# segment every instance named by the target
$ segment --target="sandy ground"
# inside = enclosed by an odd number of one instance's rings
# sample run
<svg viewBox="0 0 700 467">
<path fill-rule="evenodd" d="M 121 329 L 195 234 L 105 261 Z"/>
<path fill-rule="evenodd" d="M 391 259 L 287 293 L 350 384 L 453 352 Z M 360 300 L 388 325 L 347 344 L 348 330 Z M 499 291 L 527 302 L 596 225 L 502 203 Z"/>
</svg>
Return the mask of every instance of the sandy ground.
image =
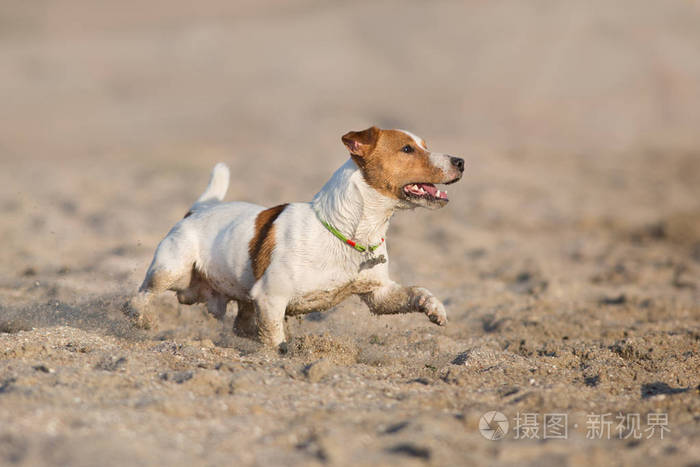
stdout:
<svg viewBox="0 0 700 467">
<path fill-rule="evenodd" d="M 0 6 L 0 464 L 42 465 L 421 465 L 698 465 L 700 457 L 700 7 L 693 1 L 539 2 L 169 2 L 9 1 Z M 266 204 L 309 199 L 346 157 L 339 135 L 371 125 L 410 128 L 436 149 L 466 157 L 468 175 L 450 190 L 451 204 L 437 212 L 416 211 L 396 215 L 388 237 L 392 273 L 399 282 L 426 286 L 447 303 L 450 325 L 440 329 L 418 315 L 375 317 L 355 298 L 330 311 L 287 320 L 291 351 L 282 357 L 231 333 L 234 307 L 221 325 L 200 307 L 183 307 L 169 294 L 159 300 L 161 327 L 152 331 L 133 330 L 119 312 L 120 303 L 137 287 L 159 240 L 203 189 L 213 163 L 223 160 L 233 168 L 228 198 Z M 545 414 L 566 413 L 567 439 L 524 440 L 523 414 L 536 414 L 541 439 Z M 511 427 L 502 441 L 487 441 L 477 429 L 482 413 L 502 411 Z M 643 438 L 618 439 L 619 415 L 640 415 Z M 608 413 L 612 435 L 589 436 L 596 416 Z M 665 414 L 667 431 L 650 433 L 650 414 Z"/>
</svg>

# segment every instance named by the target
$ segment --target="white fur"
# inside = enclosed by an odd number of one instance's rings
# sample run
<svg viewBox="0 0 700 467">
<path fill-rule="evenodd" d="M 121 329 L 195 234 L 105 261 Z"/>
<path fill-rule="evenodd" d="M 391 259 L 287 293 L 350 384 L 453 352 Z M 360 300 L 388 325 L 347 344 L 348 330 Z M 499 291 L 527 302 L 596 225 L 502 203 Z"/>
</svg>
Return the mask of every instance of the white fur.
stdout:
<svg viewBox="0 0 700 467">
<path fill-rule="evenodd" d="M 397 131 L 400 131 L 404 133 L 413 139 L 415 143 L 425 150 L 427 150 L 427 148 L 424 144 L 423 140 L 416 135 L 406 130 L 402 130 L 400 129 Z"/>
<path fill-rule="evenodd" d="M 239 300 L 239 315 L 243 303 L 255 304 L 259 336 L 267 343 L 277 346 L 284 341 L 283 318 L 292 305 L 298 309 L 312 306 L 323 309 L 334 305 L 340 292 L 347 290 L 362 295 L 375 313 L 392 313 L 410 311 L 423 311 L 436 323 L 444 325 L 446 318 L 443 306 L 425 289 L 400 287 L 388 277 L 388 262 L 375 261 L 380 257 L 388 258 L 385 238 L 390 219 L 396 209 L 408 207 L 406 202 L 385 196 L 368 185 L 352 159 L 348 159 L 315 196 L 310 203 L 290 203 L 274 221 L 276 244 L 271 257 L 271 263 L 259 280 L 255 280 L 248 249 L 254 233 L 256 218 L 264 207 L 242 202 L 220 203 L 228 185 L 228 168 L 223 164 L 216 164 L 206 190 L 193 206 L 188 216 L 175 225 L 158 247 L 136 303 L 148 303 L 150 295 L 168 289 L 184 293 L 191 291 L 191 273 L 193 269 L 207 279 L 202 300 L 209 302 L 209 308 L 216 316 L 223 316 L 227 300 Z M 341 241 L 325 228 L 319 217 L 362 246 L 381 244 L 372 254 L 359 252 Z M 443 167 L 444 160 L 430 156 L 434 164 Z"/>
<path fill-rule="evenodd" d="M 444 173 L 448 173 L 453 170 L 451 159 L 451 156 L 440 153 L 431 152 L 429 157 L 432 164 L 437 167 L 441 169 Z"/>
<path fill-rule="evenodd" d="M 203 203 L 213 201 L 222 201 L 228 189 L 230 177 L 230 172 L 228 166 L 221 162 L 216 164 L 212 171 L 209 182 L 205 190 L 195 203 Z"/>
<path fill-rule="evenodd" d="M 375 190 L 368 185 L 352 159 L 348 159 L 346 163 L 337 170 L 331 178 L 315 196 L 311 204 L 313 208 L 321 218 L 332 225 L 347 236 L 362 244 L 374 245 L 380 243 L 385 234 L 394 211 L 397 207 L 397 200 L 388 198 Z"/>
</svg>

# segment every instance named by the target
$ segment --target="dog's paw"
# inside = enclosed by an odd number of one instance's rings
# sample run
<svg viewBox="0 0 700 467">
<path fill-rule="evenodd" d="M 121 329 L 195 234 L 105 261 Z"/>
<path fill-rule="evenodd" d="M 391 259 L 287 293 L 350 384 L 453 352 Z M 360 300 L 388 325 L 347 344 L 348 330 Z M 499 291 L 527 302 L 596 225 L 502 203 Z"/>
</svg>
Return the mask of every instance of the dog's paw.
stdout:
<svg viewBox="0 0 700 467">
<path fill-rule="evenodd" d="M 438 300 L 434 297 L 430 297 L 427 301 L 425 308 L 425 312 L 428 317 L 430 321 L 438 325 L 443 326 L 447 324 L 447 318 L 446 311 L 443 304 Z"/>
<path fill-rule="evenodd" d="M 256 338 L 258 337 L 258 328 L 256 320 L 239 320 L 237 317 L 234 322 L 233 329 L 233 333 L 239 337 Z"/>
<path fill-rule="evenodd" d="M 157 319 L 150 313 L 146 309 L 147 307 L 143 300 L 139 297 L 135 297 L 128 300 L 122 305 L 121 309 L 124 314 L 135 327 L 146 330 L 153 330 L 157 328 Z"/>
<path fill-rule="evenodd" d="M 416 305 L 421 312 L 424 312 L 431 322 L 441 326 L 447 325 L 447 315 L 443 304 L 426 289 L 418 289 L 419 293 L 416 298 Z"/>
</svg>

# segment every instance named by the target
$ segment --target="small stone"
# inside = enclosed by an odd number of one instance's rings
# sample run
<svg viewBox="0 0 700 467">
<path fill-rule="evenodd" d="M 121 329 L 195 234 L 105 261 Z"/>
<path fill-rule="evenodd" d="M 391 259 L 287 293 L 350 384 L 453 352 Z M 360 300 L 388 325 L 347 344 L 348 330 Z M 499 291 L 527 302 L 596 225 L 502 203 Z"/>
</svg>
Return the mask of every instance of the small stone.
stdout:
<svg viewBox="0 0 700 467">
<path fill-rule="evenodd" d="M 94 368 L 99 370 L 110 371 L 116 371 L 121 367 L 127 362 L 127 358 L 123 356 L 118 357 L 113 355 L 107 355 L 98 361 Z"/>
<path fill-rule="evenodd" d="M 30 266 L 23 270 L 21 275 L 25 277 L 32 277 L 37 275 L 37 272 L 35 268 Z"/>
<path fill-rule="evenodd" d="M 193 378 L 194 375 L 192 371 L 175 371 L 177 372 L 163 373 L 160 376 L 160 378 L 166 381 L 172 381 L 176 383 L 181 384 Z"/>
<path fill-rule="evenodd" d="M 191 371 L 180 371 L 172 374 L 172 380 L 179 384 L 180 384 L 193 378 L 193 372 Z"/>
<path fill-rule="evenodd" d="M 47 366 L 43 364 L 37 364 L 39 365 L 34 365 L 33 368 L 34 370 L 39 371 L 45 373 L 53 373 L 54 371 Z"/>
</svg>

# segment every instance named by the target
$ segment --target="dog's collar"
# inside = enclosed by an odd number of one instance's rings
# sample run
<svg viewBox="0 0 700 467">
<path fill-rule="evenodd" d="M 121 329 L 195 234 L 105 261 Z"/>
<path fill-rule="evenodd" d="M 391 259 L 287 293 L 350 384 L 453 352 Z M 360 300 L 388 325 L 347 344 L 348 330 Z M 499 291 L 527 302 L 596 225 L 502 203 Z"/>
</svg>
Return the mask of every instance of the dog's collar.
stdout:
<svg viewBox="0 0 700 467">
<path fill-rule="evenodd" d="M 378 248 L 384 243 L 384 238 L 381 239 L 381 242 L 375 245 L 362 245 L 358 244 L 354 241 L 348 238 L 330 224 L 322 219 L 318 213 L 319 212 L 315 212 L 318 219 L 326 229 L 343 242 L 352 247 L 356 250 L 363 253 L 368 251 L 373 252 Z"/>
</svg>

